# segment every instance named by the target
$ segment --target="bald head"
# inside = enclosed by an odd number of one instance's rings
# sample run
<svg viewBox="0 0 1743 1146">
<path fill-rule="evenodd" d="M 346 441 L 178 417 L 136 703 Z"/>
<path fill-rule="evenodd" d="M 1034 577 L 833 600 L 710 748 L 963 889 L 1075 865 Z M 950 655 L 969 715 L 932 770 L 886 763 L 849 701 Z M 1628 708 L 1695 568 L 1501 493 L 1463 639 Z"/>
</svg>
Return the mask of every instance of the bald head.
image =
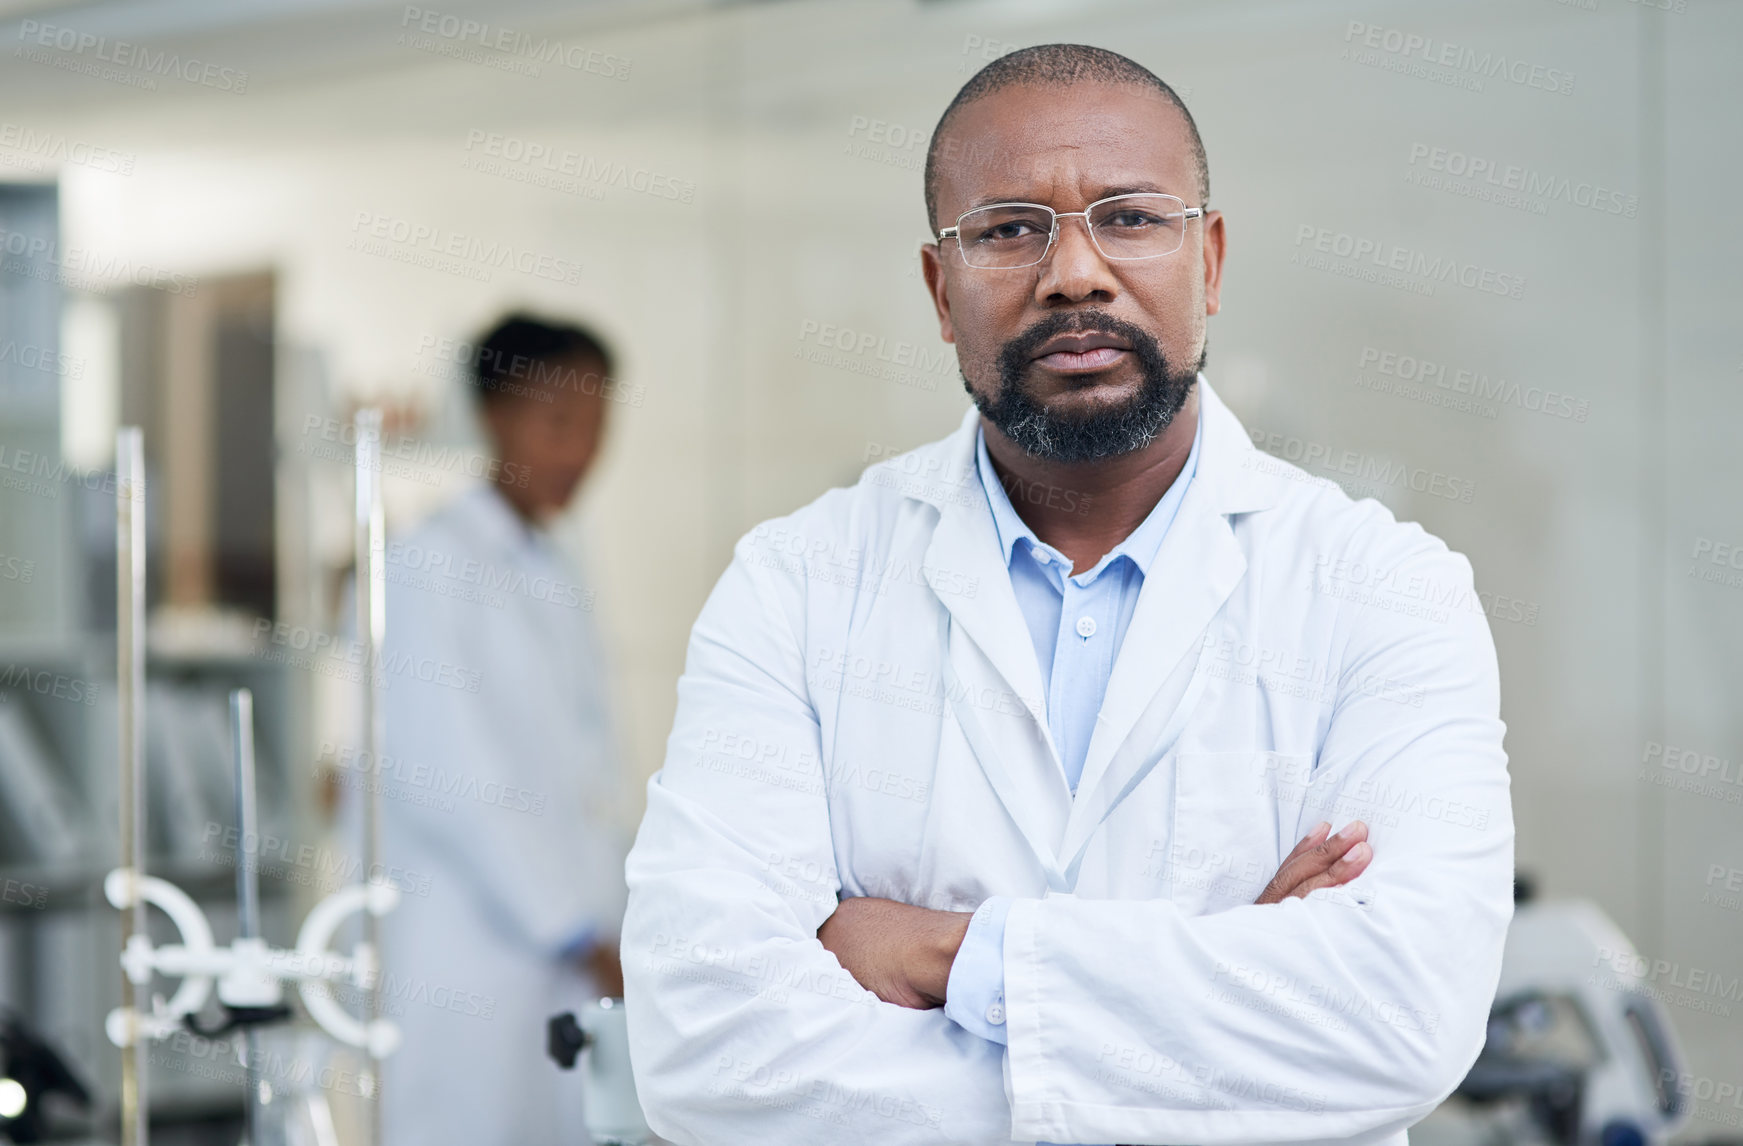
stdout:
<svg viewBox="0 0 1743 1146">
<path fill-rule="evenodd" d="M 935 229 L 942 224 L 937 216 L 939 169 L 948 151 L 966 152 L 970 162 L 998 163 L 998 157 L 976 156 L 974 146 L 952 148 L 951 126 L 962 108 L 1013 86 L 1066 88 L 1083 83 L 1134 87 L 1152 92 L 1171 106 L 1184 122 L 1197 181 L 1198 205 L 1202 205 L 1209 197 L 1208 166 L 1203 144 L 1191 114 L 1176 92 L 1164 81 L 1135 61 L 1112 51 L 1078 44 L 1049 44 L 1020 49 L 997 58 L 969 79 L 945 110 L 931 138 L 924 175 L 924 192 L 928 218 Z"/>
</svg>

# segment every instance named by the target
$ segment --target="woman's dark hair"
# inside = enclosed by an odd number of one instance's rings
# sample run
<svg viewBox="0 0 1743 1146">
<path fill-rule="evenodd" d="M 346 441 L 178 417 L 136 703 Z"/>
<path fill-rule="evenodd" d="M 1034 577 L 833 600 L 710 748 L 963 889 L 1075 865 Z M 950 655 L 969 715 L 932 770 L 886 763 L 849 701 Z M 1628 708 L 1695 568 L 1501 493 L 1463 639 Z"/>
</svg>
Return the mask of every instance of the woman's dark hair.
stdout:
<svg viewBox="0 0 1743 1146">
<path fill-rule="evenodd" d="M 559 360 L 586 357 L 598 359 L 607 378 L 613 374 L 613 357 L 601 338 L 579 325 L 549 322 L 524 313 L 515 313 L 504 318 L 479 341 L 471 366 L 473 390 L 480 402 L 507 394 L 524 393 L 528 387 L 556 380 L 555 372 L 542 370 Z"/>
</svg>

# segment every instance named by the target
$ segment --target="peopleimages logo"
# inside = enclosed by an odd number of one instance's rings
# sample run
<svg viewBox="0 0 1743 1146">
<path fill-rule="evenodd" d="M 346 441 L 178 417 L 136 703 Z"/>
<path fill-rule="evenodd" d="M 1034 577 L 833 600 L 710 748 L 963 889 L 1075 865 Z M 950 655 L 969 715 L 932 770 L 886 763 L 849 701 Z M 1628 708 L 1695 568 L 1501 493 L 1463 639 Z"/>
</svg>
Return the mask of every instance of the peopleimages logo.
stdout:
<svg viewBox="0 0 1743 1146">
<path fill-rule="evenodd" d="M 539 64 L 553 64 L 619 81 L 627 81 L 634 61 L 626 57 L 541 35 L 537 36 L 518 30 L 431 9 L 406 4 L 403 10 L 401 42 L 421 51 L 469 61 L 496 64 L 513 63 L 521 66 L 506 69 L 537 77 Z"/>
<path fill-rule="evenodd" d="M 531 140 L 482 129 L 469 129 L 464 150 L 477 155 L 469 158 L 467 165 L 473 170 L 510 177 L 504 164 L 557 177 L 556 188 L 560 190 L 567 186 L 560 177 L 571 177 L 575 187 L 586 186 L 590 198 L 607 186 L 688 204 L 694 201 L 696 184 L 690 180 L 609 159 L 601 158 L 545 141 Z"/>
<path fill-rule="evenodd" d="M 84 361 L 40 347 L 9 340 L 0 344 L 0 366 L 16 365 L 26 369 L 37 370 L 63 377 L 78 379 L 83 376 Z"/>
<path fill-rule="evenodd" d="M 74 28 L 26 19 L 20 22 L 17 39 L 31 48 L 48 48 L 74 56 L 89 56 L 91 60 L 143 73 L 151 77 L 172 78 L 220 91 L 241 94 L 247 90 L 248 72 L 190 57 L 185 58 L 177 53 L 79 31 Z M 35 62 L 50 62 L 34 55 L 28 56 Z M 14 55 L 25 56 L 25 49 L 17 49 Z"/>
<path fill-rule="evenodd" d="M 1346 27 L 1345 44 L 1378 51 L 1402 61 L 1415 61 L 1475 79 L 1497 79 L 1555 94 L 1572 95 L 1575 80 L 1574 73 L 1490 51 L 1482 51 L 1414 32 L 1351 20 Z"/>
<path fill-rule="evenodd" d="M 842 153 L 920 172 L 924 168 L 925 152 L 921 146 L 929 139 L 930 129 L 911 127 L 863 115 L 854 115 L 851 119 Z"/>
<path fill-rule="evenodd" d="M 928 391 L 937 391 L 941 379 L 955 372 L 956 362 L 953 350 L 947 347 L 933 352 L 918 344 L 868 331 L 860 331 L 807 317 L 801 324 L 794 357 L 813 364 L 823 365 Z"/>
<path fill-rule="evenodd" d="M 1446 363 L 1366 345 L 1361 351 L 1358 363 L 1367 389 L 1402 391 L 1401 385 L 1448 390 L 1455 396 L 1496 404 L 1484 411 L 1491 418 L 1495 407 L 1507 405 L 1531 412 L 1581 423 L 1588 419 L 1589 403 L 1570 394 L 1535 386 L 1521 386 L 1517 382 L 1480 370 L 1451 367 Z"/>
<path fill-rule="evenodd" d="M 1252 442 L 1265 453 L 1242 464 L 1285 478 L 1291 477 L 1282 467 L 1266 466 L 1265 462 L 1278 458 L 1298 465 L 1304 470 L 1315 469 L 1349 478 L 1358 490 L 1369 485 L 1377 488 L 1406 487 L 1415 492 L 1469 504 L 1474 496 L 1475 480 L 1407 465 L 1349 449 L 1342 449 L 1318 442 L 1255 428 L 1249 431 Z M 1300 479 L 1310 481 L 1324 480 L 1302 473 Z"/>
<path fill-rule="evenodd" d="M 78 678 L 42 670 L 34 670 L 27 666 L 14 663 L 9 665 L 0 679 L 0 687 L 23 689 L 40 695 L 88 706 L 95 704 L 98 694 L 98 685 Z M 0 557 L 0 569 L 4 568 L 4 559 Z"/>
<path fill-rule="evenodd" d="M 193 297 L 197 292 L 197 278 L 163 270 L 148 264 L 138 264 L 124 258 L 74 246 L 63 247 L 57 240 L 0 228 L 0 255 L 24 256 L 22 265 L 0 258 L 0 270 L 58 282 L 66 285 L 100 292 L 105 285 L 119 283 L 157 288 L 172 294 Z"/>
<path fill-rule="evenodd" d="M 1633 218 L 1638 214 L 1638 197 L 1588 181 L 1575 181 L 1565 177 L 1554 176 L 1515 164 L 1502 164 L 1494 159 L 1415 141 L 1410 147 L 1409 164 L 1433 172 L 1542 200 L 1558 200 L 1601 213 Z"/>
<path fill-rule="evenodd" d="M 1302 261 L 1303 245 L 1311 252 L 1361 264 L 1365 261 L 1383 272 L 1395 272 L 1429 281 L 1423 285 L 1432 291 L 1431 283 L 1449 283 L 1465 288 L 1517 300 L 1521 298 L 1526 281 L 1523 276 L 1378 240 L 1302 223 L 1297 228 L 1294 245 L 1299 249 L 1293 261 Z"/>
<path fill-rule="evenodd" d="M 136 160 L 135 153 L 117 151 L 52 132 L 10 122 L 0 123 L 0 147 L 18 153 L 16 158 L 9 157 L 0 160 L 10 166 L 26 166 L 32 170 L 43 171 L 53 164 L 67 164 L 86 167 L 97 171 L 127 176 L 132 174 Z"/>
<path fill-rule="evenodd" d="M 350 249 L 445 271 L 464 271 L 466 276 L 488 281 L 491 270 L 504 269 L 568 285 L 578 284 L 583 264 L 505 242 L 460 233 L 435 225 L 362 209 L 354 214 L 347 243 Z"/>
</svg>

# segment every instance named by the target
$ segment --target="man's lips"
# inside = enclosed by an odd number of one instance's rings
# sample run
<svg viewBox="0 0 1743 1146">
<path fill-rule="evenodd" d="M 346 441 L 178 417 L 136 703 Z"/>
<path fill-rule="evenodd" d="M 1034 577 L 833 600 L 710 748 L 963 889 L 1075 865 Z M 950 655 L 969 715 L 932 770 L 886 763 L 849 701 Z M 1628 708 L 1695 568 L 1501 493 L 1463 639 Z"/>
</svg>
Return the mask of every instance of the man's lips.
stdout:
<svg viewBox="0 0 1743 1146">
<path fill-rule="evenodd" d="M 1131 352 L 1127 340 L 1100 332 L 1083 333 L 1058 336 L 1043 343 L 1034 359 L 1037 363 L 1057 371 L 1088 371 L 1104 369 L 1119 361 L 1122 356 Z"/>
<path fill-rule="evenodd" d="M 1105 369 L 1130 352 L 1122 348 L 1110 347 L 1100 347 L 1082 352 L 1058 351 L 1042 355 L 1034 359 L 1037 363 L 1057 371 L 1083 371 Z"/>
</svg>

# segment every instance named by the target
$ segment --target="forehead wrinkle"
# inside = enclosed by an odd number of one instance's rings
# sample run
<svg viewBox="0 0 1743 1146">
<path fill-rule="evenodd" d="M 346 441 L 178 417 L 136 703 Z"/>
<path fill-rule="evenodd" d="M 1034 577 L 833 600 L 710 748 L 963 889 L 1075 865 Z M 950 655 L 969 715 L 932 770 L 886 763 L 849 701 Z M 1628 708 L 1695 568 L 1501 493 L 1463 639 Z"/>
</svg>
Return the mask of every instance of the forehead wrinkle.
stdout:
<svg viewBox="0 0 1743 1146">
<path fill-rule="evenodd" d="M 1147 181 L 1160 185 L 1172 182 L 1167 168 L 1185 166 L 1182 176 L 1187 183 L 1195 183 L 1190 149 L 1170 149 L 1158 155 L 1153 150 L 1156 132 L 1133 133 L 1128 118 L 1114 114 L 1091 116 L 1087 132 L 1084 124 L 1023 124 L 1016 133 L 995 127 L 975 135 L 989 141 L 986 150 L 996 157 L 1003 150 L 1009 157 L 1008 163 L 995 160 L 991 165 L 1005 178 L 1021 178 L 1025 172 L 1035 181 L 1056 181 L 1055 168 L 1068 167 L 1067 178 L 1081 183 L 1087 169 L 1095 164 L 1092 152 L 1107 152 L 1107 165 L 1118 167 L 1124 174 L 1105 178 L 1108 185 Z M 958 184 L 972 180 L 974 168 L 990 165 L 976 162 L 972 145 L 961 159 L 942 161 L 940 175 Z M 1037 140 L 1042 131 L 1062 139 Z"/>
<path fill-rule="evenodd" d="M 1144 192 L 1173 194 L 1188 201 L 1196 197 L 1196 183 L 1190 164 L 1173 174 L 1157 168 L 1170 166 L 1165 157 L 1161 163 L 1148 156 L 1142 164 L 1130 153 L 1111 155 L 1099 163 L 1086 155 L 1095 146 L 1072 143 L 1042 155 L 1026 156 L 1021 171 L 1003 169 L 982 180 L 956 166 L 941 172 L 939 204 L 949 219 L 977 207 L 1006 202 L 1040 203 L 1061 211 L 1076 208 L 1061 201 L 1067 198 L 1082 205 L 1118 194 Z M 959 206 L 950 202 L 960 196 Z"/>
</svg>

